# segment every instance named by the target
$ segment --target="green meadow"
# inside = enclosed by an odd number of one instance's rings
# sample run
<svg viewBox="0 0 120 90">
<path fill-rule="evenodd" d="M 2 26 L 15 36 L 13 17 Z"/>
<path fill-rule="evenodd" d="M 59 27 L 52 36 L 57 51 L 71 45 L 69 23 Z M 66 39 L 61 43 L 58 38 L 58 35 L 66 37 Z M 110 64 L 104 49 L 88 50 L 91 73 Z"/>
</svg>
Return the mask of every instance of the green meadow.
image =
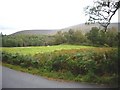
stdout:
<svg viewBox="0 0 120 90">
<path fill-rule="evenodd" d="M 57 50 L 61 50 L 66 49 L 64 50 L 74 49 L 87 48 L 95 48 L 91 46 L 87 46 L 73 45 L 56 45 L 54 46 L 38 46 L 24 47 L 3 47 L 2 50 L 7 52 L 10 53 L 17 53 L 25 55 L 29 54 L 33 55 L 39 53 L 51 52 Z"/>
</svg>

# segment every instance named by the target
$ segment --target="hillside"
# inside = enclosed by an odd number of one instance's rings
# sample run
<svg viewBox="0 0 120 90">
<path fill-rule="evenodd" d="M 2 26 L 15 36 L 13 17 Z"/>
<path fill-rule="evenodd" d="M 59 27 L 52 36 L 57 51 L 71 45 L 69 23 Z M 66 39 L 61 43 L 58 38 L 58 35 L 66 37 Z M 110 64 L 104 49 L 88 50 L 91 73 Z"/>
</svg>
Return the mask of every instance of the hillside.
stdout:
<svg viewBox="0 0 120 90">
<path fill-rule="evenodd" d="M 11 34 L 14 35 L 24 34 L 35 35 L 40 35 L 38 34 L 47 35 L 53 35 L 57 33 L 57 31 L 61 31 L 65 32 L 71 30 L 69 29 L 76 30 L 80 30 L 84 33 L 85 33 L 91 30 L 92 27 L 104 28 L 98 24 L 88 24 L 90 25 L 86 24 L 79 24 L 77 25 L 76 25 L 68 27 L 61 29 L 57 30 L 59 29 L 53 30 L 27 30 L 19 31 L 15 33 Z M 112 28 L 113 27 L 118 30 L 118 25 L 120 29 L 120 22 L 119 24 L 115 23 L 111 23 L 108 28 Z"/>
<path fill-rule="evenodd" d="M 91 30 L 92 27 L 104 28 L 98 24 L 88 24 L 90 25 L 84 24 L 80 24 L 72 26 L 71 26 L 60 30 L 64 32 L 65 31 L 71 30 L 69 29 L 76 30 L 80 30 L 84 33 L 85 33 Z M 119 24 L 115 23 L 111 23 L 108 28 L 112 28 L 113 27 L 117 29 L 118 31 L 118 25 L 120 28 L 120 22 Z"/>
<path fill-rule="evenodd" d="M 22 30 L 24 31 L 19 31 L 15 33 L 11 34 L 14 35 L 26 34 L 33 35 L 40 35 L 38 34 L 47 35 L 52 35 L 56 33 L 58 31 L 56 30 Z"/>
</svg>

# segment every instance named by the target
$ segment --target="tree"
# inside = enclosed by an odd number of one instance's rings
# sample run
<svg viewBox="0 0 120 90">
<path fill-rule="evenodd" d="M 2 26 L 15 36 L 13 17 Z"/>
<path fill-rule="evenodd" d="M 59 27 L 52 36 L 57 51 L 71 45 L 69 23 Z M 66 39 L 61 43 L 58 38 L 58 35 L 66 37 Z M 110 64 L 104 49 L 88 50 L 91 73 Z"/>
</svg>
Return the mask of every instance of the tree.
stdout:
<svg viewBox="0 0 120 90">
<path fill-rule="evenodd" d="M 99 33 L 99 40 L 98 38 L 99 42 L 99 45 L 107 45 L 108 47 L 107 43 L 107 39 L 108 37 L 107 38 L 107 33 L 104 33 L 104 30 L 100 30 Z"/>
<path fill-rule="evenodd" d="M 85 36 L 80 30 L 76 30 L 74 33 L 74 35 L 73 35 L 75 39 L 74 40 L 75 44 L 85 44 L 87 41 L 87 37 L 85 37 Z"/>
<path fill-rule="evenodd" d="M 54 39 L 55 44 L 63 44 L 65 42 L 65 38 L 63 33 L 61 32 L 63 31 L 58 31 L 55 35 L 55 39 L 54 37 L 55 41 Z"/>
<path fill-rule="evenodd" d="M 103 46 L 103 45 L 107 46 L 105 45 L 109 46 L 114 47 L 112 46 L 117 46 L 118 44 L 118 33 L 116 29 L 114 28 L 112 28 L 105 32 L 107 33 L 104 33 L 104 30 L 101 30 L 96 27 L 94 27 L 89 31 L 91 32 L 86 33 L 87 39 L 88 37 L 88 41 L 89 39 L 93 45 L 98 45 Z"/>
<path fill-rule="evenodd" d="M 76 40 L 74 33 L 76 32 L 72 29 L 71 28 L 68 32 L 68 36 L 69 36 L 67 39 L 70 44 L 73 44 L 75 42 L 75 38 Z"/>
<path fill-rule="evenodd" d="M 107 26 L 108 27 L 113 16 L 117 11 L 120 7 L 120 0 L 96 0 L 95 2 L 94 0 L 94 5 L 92 6 L 87 6 L 85 9 L 86 16 L 87 15 L 89 15 L 89 20 L 88 21 L 92 22 L 96 22 L 100 24 L 100 25 L 104 27 L 105 31 L 107 30 Z"/>
<path fill-rule="evenodd" d="M 99 29 L 97 27 L 93 27 L 90 31 L 91 32 L 86 33 L 87 38 L 91 41 L 93 45 L 99 44 Z"/>
<path fill-rule="evenodd" d="M 117 36 L 118 36 L 118 33 L 116 29 L 114 28 L 110 29 L 108 29 L 110 30 L 106 32 L 106 34 L 107 40 L 106 40 L 108 45 L 111 46 L 117 46 L 118 44 L 118 40 L 119 40 Z"/>
</svg>

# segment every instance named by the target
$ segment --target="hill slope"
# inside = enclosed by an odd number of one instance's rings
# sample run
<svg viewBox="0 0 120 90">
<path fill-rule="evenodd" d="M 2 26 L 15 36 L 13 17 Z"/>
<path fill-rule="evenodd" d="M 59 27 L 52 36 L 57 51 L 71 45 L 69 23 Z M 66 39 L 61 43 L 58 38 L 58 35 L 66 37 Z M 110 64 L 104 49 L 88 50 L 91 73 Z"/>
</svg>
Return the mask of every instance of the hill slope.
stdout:
<svg viewBox="0 0 120 90">
<path fill-rule="evenodd" d="M 81 32 L 85 33 L 90 31 L 92 27 L 104 28 L 98 24 L 88 24 L 90 25 L 86 24 L 79 24 L 77 25 L 76 25 L 65 28 L 57 30 L 58 29 L 54 30 L 27 30 L 19 31 L 15 33 L 11 34 L 12 35 L 18 35 L 22 34 L 35 35 L 40 35 L 38 34 L 47 35 L 53 35 L 57 33 L 57 31 L 61 31 L 65 32 L 71 30 L 69 29 L 76 30 L 81 30 Z M 111 23 L 108 28 L 112 28 L 113 27 L 118 30 L 118 26 L 120 30 L 120 23 Z"/>
<path fill-rule="evenodd" d="M 104 28 L 98 24 L 88 24 L 90 25 L 84 24 L 77 24 L 79 25 L 71 26 L 60 30 L 64 32 L 65 31 L 67 31 L 71 29 L 74 30 L 80 30 L 84 33 L 85 33 L 91 30 L 92 27 Z M 111 23 L 108 28 L 112 28 L 113 27 L 118 30 L 118 26 L 120 29 L 120 22 L 119 24 L 117 23 Z"/>
<path fill-rule="evenodd" d="M 31 35 L 40 35 L 38 34 L 47 35 L 52 35 L 56 33 L 58 31 L 56 30 L 22 30 L 24 31 L 19 31 L 15 33 L 11 34 L 14 35 L 26 34 Z"/>
</svg>

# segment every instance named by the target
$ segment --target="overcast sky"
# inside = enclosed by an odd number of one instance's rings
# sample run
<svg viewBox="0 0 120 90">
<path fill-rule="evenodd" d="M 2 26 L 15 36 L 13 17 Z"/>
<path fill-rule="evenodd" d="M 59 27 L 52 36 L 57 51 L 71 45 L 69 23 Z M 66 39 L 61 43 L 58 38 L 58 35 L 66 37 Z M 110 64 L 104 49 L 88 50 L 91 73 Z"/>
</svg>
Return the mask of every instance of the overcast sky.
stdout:
<svg viewBox="0 0 120 90">
<path fill-rule="evenodd" d="M 84 13 L 83 8 L 88 5 L 92 5 L 93 4 L 93 0 L 0 0 L 0 32 L 2 32 L 4 34 L 10 34 L 17 31 L 21 30 L 32 29 L 60 29 L 71 26 L 86 22 L 87 20 L 87 18 Z M 116 13 L 112 19 L 112 22 L 117 22 L 118 20 L 118 13 Z"/>
</svg>

